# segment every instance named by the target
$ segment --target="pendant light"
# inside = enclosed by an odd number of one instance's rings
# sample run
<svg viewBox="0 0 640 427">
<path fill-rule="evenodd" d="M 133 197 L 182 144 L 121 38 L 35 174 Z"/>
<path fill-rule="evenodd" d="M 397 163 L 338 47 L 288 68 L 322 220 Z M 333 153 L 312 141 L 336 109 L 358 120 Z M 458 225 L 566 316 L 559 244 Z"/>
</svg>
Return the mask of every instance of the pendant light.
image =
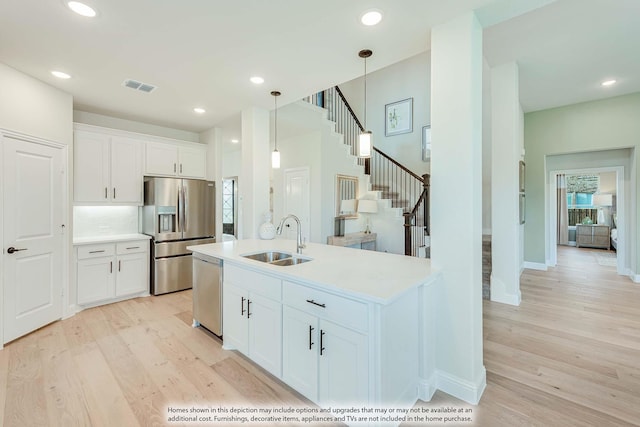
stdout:
<svg viewBox="0 0 640 427">
<path fill-rule="evenodd" d="M 280 169 L 280 154 L 277 148 L 277 97 L 282 94 L 278 91 L 273 91 L 269 93 L 274 97 L 274 104 L 275 108 L 274 113 L 274 150 L 272 153 L 271 160 L 272 164 L 272 168 L 276 169 Z"/>
<path fill-rule="evenodd" d="M 372 142 L 372 132 L 368 130 L 366 125 L 367 121 L 367 82 L 366 78 L 367 74 L 366 64 L 366 60 L 372 55 L 372 51 L 368 49 L 364 49 L 359 52 L 359 57 L 364 58 L 364 130 L 359 136 L 358 145 L 358 157 L 364 158 L 368 158 L 371 156 Z"/>
</svg>

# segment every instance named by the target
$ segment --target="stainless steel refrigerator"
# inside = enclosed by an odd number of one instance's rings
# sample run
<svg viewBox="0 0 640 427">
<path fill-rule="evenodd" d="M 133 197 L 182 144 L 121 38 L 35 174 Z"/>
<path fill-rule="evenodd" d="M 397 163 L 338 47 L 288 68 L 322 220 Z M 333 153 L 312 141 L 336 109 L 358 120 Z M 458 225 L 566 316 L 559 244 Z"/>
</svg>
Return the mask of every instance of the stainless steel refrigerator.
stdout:
<svg viewBox="0 0 640 427">
<path fill-rule="evenodd" d="M 151 294 L 156 295 L 192 288 L 192 253 L 185 248 L 190 245 L 215 243 L 215 183 L 202 180 L 170 178 L 144 177 L 144 205 L 142 209 L 142 233 L 152 236 L 151 261 Z"/>
</svg>

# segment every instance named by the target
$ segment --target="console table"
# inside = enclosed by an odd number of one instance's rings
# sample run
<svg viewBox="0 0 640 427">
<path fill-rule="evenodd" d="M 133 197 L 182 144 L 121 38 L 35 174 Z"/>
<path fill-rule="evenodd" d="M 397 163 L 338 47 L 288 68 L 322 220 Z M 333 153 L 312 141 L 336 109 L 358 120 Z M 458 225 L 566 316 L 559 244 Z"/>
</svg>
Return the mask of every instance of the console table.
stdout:
<svg viewBox="0 0 640 427">
<path fill-rule="evenodd" d="M 610 233 L 609 226 L 605 225 L 590 225 L 576 224 L 576 247 L 587 247 L 609 249 L 610 247 Z"/>
<path fill-rule="evenodd" d="M 377 233 L 369 233 L 360 232 L 356 233 L 349 233 L 342 236 L 327 236 L 327 244 L 336 246 L 340 246 L 356 248 L 375 251 L 376 247 Z"/>
</svg>

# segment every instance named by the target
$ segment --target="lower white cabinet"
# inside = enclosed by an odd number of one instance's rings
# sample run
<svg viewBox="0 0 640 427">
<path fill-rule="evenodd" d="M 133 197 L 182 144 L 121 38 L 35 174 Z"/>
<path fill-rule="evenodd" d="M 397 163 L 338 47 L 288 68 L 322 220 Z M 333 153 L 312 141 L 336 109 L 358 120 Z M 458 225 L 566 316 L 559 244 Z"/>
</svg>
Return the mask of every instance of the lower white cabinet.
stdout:
<svg viewBox="0 0 640 427">
<path fill-rule="evenodd" d="M 77 270 L 77 304 L 82 305 L 94 305 L 101 302 L 106 303 L 130 295 L 142 294 L 149 291 L 149 241 L 145 240 L 85 245 L 77 246 L 76 250 Z"/>
<path fill-rule="evenodd" d="M 223 331 L 224 347 L 228 349 L 236 349 L 273 374 L 280 378 L 282 370 L 282 308 L 280 298 L 281 281 L 272 277 L 263 275 L 247 270 L 240 269 L 233 266 L 224 266 L 223 314 Z"/>
<path fill-rule="evenodd" d="M 306 397 L 324 407 L 367 402 L 369 389 L 368 374 L 369 360 L 367 335 L 340 325 L 330 320 L 330 315 L 325 319 L 323 314 L 313 313 L 327 307 L 327 300 L 335 301 L 336 296 L 328 294 L 325 300 L 319 291 L 306 288 L 313 292 L 314 297 L 305 299 L 305 303 L 310 304 L 309 309 L 304 311 L 287 305 L 283 306 L 283 380 Z M 285 304 L 287 296 L 287 286 L 299 286 L 304 290 L 305 286 L 285 283 Z"/>
</svg>

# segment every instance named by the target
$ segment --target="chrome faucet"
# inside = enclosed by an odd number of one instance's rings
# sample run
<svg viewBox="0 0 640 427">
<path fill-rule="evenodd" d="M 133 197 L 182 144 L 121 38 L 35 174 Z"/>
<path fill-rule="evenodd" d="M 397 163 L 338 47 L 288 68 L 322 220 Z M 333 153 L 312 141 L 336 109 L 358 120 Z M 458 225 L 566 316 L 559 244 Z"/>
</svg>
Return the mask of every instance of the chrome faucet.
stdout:
<svg viewBox="0 0 640 427">
<path fill-rule="evenodd" d="M 298 217 L 292 214 L 289 214 L 281 220 L 276 230 L 277 234 L 282 235 L 283 227 L 287 219 L 294 219 L 296 223 L 297 229 L 297 254 L 301 254 L 303 249 L 307 246 L 302 242 L 302 230 L 300 221 Z"/>
</svg>

